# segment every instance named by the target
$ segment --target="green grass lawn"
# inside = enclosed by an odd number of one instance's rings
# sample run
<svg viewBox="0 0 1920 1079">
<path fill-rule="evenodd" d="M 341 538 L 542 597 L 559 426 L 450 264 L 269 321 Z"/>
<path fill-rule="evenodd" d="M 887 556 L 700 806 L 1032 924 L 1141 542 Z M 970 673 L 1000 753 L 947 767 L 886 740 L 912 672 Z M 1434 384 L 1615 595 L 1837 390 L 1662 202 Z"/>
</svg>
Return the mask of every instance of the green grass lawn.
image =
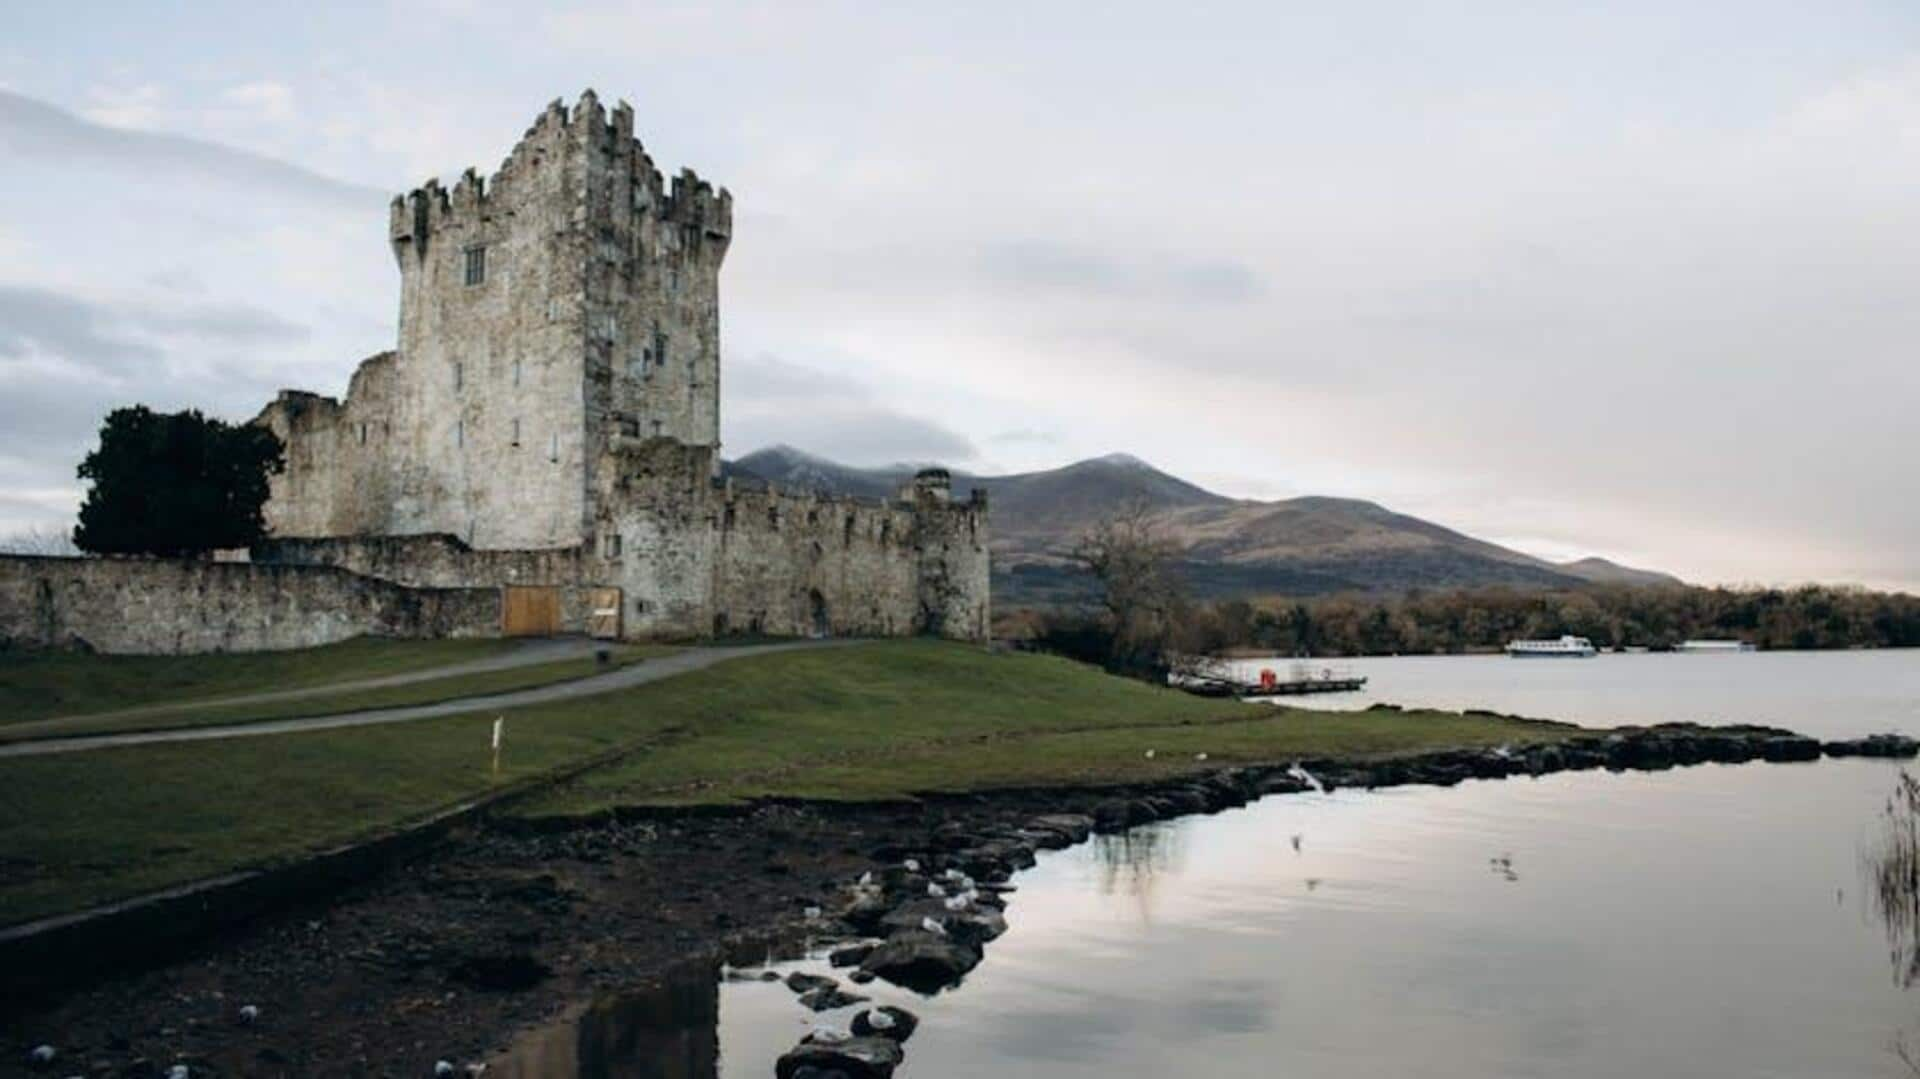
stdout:
<svg viewBox="0 0 1920 1079">
<path fill-rule="evenodd" d="M 515 691 L 588 677 L 680 650 L 665 645 L 629 645 L 613 647 L 610 666 L 602 667 L 595 658 L 580 658 L 451 676 L 398 685 L 311 695 L 293 699 L 203 706 L 173 705 L 162 711 L 143 711 L 85 715 L 0 726 L 0 744 L 48 738 L 240 724 L 265 720 L 331 715 L 364 710 L 405 707 Z"/>
<path fill-rule="evenodd" d="M 515 642 L 495 639 L 475 640 L 402 641 L 360 638 L 331 645 L 292 651 L 175 656 L 109 656 L 37 652 L 0 652 L 0 725 L 173 702 L 300 688 L 400 674 L 484 658 L 515 647 Z"/>
<path fill-rule="evenodd" d="M 1560 736 L 1567 729 L 1525 721 L 1419 712 L 1318 713 L 1208 700 L 1117 678 L 1057 659 L 919 640 L 749 657 L 635 689 L 509 712 L 502 778 L 489 776 L 489 713 L 388 726 L 0 760 L 0 922 L 13 922 L 282 858 L 405 822 L 506 783 L 626 746 L 632 754 L 513 808 L 529 815 L 586 812 L 617 804 L 719 802 L 772 794 L 849 799 L 899 798 L 921 791 L 1141 779 L 1237 761 L 1283 761 L 1305 756 L 1370 756 Z"/>
</svg>

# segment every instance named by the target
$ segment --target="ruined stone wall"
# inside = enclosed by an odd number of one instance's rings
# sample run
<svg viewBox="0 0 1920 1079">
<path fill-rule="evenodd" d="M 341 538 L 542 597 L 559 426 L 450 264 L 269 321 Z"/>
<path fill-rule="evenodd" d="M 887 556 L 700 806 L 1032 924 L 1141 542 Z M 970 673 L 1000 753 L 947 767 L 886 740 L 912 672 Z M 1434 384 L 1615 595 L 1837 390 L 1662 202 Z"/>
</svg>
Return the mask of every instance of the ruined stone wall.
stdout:
<svg viewBox="0 0 1920 1079">
<path fill-rule="evenodd" d="M 516 586 L 553 586 L 559 588 L 563 632 L 585 633 L 591 604 L 590 589 L 606 576 L 583 547 L 518 550 L 475 550 L 451 535 L 433 534 L 406 536 L 270 538 L 256 544 L 249 553 L 254 564 L 334 566 L 365 576 L 410 587 L 450 589 Z"/>
<path fill-rule="evenodd" d="M 394 494 L 389 456 L 395 440 L 393 413 L 396 354 L 388 351 L 363 362 L 354 374 L 345 401 L 298 391 L 284 391 L 253 421 L 272 429 L 286 447 L 286 469 L 270 479 L 270 498 L 264 509 L 268 529 L 277 534 L 304 536 L 369 534 L 384 528 Z"/>
<path fill-rule="evenodd" d="M 274 540 L 254 552 L 263 564 L 336 566 L 382 581 L 421 587 L 548 585 L 561 588 L 567 628 L 581 628 L 592 587 L 621 588 L 623 633 L 637 637 L 749 633 L 985 636 L 987 602 L 984 503 L 951 504 L 943 476 L 896 501 L 865 502 L 717 483 L 720 378 L 718 276 L 732 236 L 731 197 L 685 170 L 669 184 L 633 135 L 633 111 L 623 103 L 609 114 L 588 91 L 571 111 L 554 101 L 489 179 L 469 170 L 450 192 L 433 181 L 392 203 L 389 238 L 402 275 L 399 350 L 363 363 L 344 401 L 288 391 L 260 415 L 288 444 L 289 469 L 275 480 L 266 516 Z"/>
<path fill-rule="evenodd" d="M 637 636 L 761 634 L 788 636 L 892 636 L 929 632 L 964 639 L 984 639 L 988 622 L 984 503 L 952 504 L 942 497 L 880 502 L 711 480 L 712 450 L 660 439 L 618 444 L 602 463 L 601 562 L 626 595 L 626 631 Z"/>
<path fill-rule="evenodd" d="M 398 351 L 363 363 L 344 402 L 308 394 L 285 393 L 259 417 L 288 443 L 289 468 L 275 480 L 266 513 L 271 532 L 288 537 L 447 533 L 481 550 L 568 547 L 592 541 L 591 463 L 614 437 L 657 435 L 717 447 L 719 434 L 718 272 L 731 235 L 731 198 L 686 170 L 669 185 L 634 136 L 632 110 L 622 104 L 610 118 L 589 91 L 572 111 L 554 101 L 490 178 L 469 170 L 450 191 L 433 181 L 393 202 L 388 236 L 402 276 Z"/>
<path fill-rule="evenodd" d="M 363 635 L 409 638 L 489 637 L 498 635 L 501 616 L 499 589 L 411 589 L 323 566 L 279 566 L 168 559 L 115 559 L 0 556 L 0 648 L 87 647 L 106 653 L 168 654 L 289 649 L 327 644 Z"/>
</svg>

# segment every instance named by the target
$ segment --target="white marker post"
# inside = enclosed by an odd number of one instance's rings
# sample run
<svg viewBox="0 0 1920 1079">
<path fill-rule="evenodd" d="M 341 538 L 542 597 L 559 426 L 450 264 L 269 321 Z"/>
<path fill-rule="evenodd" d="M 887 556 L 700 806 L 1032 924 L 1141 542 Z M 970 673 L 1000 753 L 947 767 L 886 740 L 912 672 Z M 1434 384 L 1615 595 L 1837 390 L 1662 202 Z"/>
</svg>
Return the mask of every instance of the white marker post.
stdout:
<svg viewBox="0 0 1920 1079">
<path fill-rule="evenodd" d="M 504 717 L 496 717 L 493 723 L 491 737 L 492 763 L 492 775 L 497 779 L 499 772 L 500 758 L 504 721 Z"/>
</svg>

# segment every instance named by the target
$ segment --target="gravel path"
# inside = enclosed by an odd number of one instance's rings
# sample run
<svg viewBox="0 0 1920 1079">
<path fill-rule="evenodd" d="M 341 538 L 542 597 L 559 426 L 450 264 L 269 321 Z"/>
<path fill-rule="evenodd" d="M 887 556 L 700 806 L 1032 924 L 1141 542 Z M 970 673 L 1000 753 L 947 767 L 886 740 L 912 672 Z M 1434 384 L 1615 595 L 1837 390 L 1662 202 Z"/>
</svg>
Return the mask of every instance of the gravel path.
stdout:
<svg viewBox="0 0 1920 1079">
<path fill-rule="evenodd" d="M 502 710 L 599 694 L 649 683 L 735 659 L 802 649 L 828 647 L 856 643 L 842 639 L 728 647 L 695 647 L 663 657 L 647 659 L 604 674 L 510 692 L 445 701 L 432 704 L 222 726 L 48 739 L 0 746 L 0 758 L 34 756 L 154 744 L 205 741 L 415 721 L 487 710 Z M 541 643 L 557 646 L 521 663 L 500 661 L 524 655 L 520 652 L 426 672 L 430 677 L 568 658 L 564 646 L 579 646 L 582 654 L 591 654 L 593 642 L 558 641 Z M 389 685 L 417 679 L 405 675 L 357 684 L 362 686 Z M 265 698 L 234 698 L 223 701 L 277 698 L 271 695 Z M 340 684 L 326 690 L 339 693 Z"/>
</svg>

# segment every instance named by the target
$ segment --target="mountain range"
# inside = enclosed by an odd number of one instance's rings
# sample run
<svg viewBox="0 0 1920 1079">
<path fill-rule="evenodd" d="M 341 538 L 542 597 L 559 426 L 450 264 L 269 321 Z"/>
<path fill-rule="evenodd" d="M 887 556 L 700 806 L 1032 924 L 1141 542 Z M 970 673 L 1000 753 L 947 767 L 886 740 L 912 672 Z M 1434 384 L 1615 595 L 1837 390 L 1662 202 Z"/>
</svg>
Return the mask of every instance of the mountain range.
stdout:
<svg viewBox="0 0 1920 1079">
<path fill-rule="evenodd" d="M 1139 502 L 1150 509 L 1155 527 L 1181 549 L 1181 570 L 1196 594 L 1208 597 L 1329 594 L 1339 592 L 1383 593 L 1496 585 L 1554 589 L 1600 584 L 1665 585 L 1681 583 L 1674 576 L 1590 558 L 1560 564 L 1540 559 L 1362 500 L 1312 496 L 1273 501 L 1232 499 L 1167 474 L 1130 455 L 1113 454 L 1050 470 L 998 476 L 953 472 L 954 497 L 965 498 L 976 488 L 986 490 L 991 508 L 995 603 L 1015 607 L 1082 598 L 1088 588 L 1066 555 L 1079 535 L 1118 508 Z M 787 446 L 774 446 L 725 464 L 728 476 L 868 499 L 894 496 L 911 478 L 917 465 L 864 468 L 842 465 Z"/>
</svg>

